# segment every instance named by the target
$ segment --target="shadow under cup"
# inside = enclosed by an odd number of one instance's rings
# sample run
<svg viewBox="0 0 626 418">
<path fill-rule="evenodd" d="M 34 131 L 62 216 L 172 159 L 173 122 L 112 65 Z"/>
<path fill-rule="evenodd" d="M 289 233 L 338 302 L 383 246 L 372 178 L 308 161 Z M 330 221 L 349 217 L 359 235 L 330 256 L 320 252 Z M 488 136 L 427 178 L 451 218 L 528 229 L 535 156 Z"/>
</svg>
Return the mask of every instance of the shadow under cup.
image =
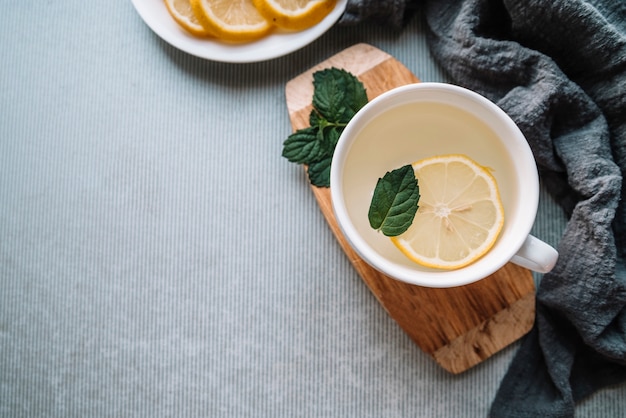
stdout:
<svg viewBox="0 0 626 418">
<path fill-rule="evenodd" d="M 486 277 L 496 271 L 512 258 L 525 241 L 534 222 L 538 205 L 539 183 L 535 160 L 523 134 L 511 119 L 497 106 L 482 96 L 460 87 L 442 83 L 419 83 L 393 89 L 374 99 L 358 112 L 345 129 L 336 148 L 331 169 L 331 192 L 334 210 L 340 227 L 351 246 L 368 264 L 391 277 L 413 284 L 434 287 L 448 287 L 467 284 Z M 496 242 L 490 251 L 476 262 L 456 270 L 438 270 L 421 266 L 410 260 L 396 248 L 389 238 L 371 228 L 368 218 L 368 210 L 377 180 L 389 171 L 425 158 L 445 154 L 464 154 L 490 170 L 497 182 L 504 209 L 504 225 Z"/>
</svg>

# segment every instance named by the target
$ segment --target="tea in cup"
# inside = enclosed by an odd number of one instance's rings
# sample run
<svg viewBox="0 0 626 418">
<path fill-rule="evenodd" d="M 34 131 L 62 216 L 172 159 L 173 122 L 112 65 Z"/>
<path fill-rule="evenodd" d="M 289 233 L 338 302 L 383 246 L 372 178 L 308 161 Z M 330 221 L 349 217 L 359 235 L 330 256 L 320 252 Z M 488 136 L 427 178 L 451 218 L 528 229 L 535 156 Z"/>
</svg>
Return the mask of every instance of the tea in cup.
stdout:
<svg viewBox="0 0 626 418">
<path fill-rule="evenodd" d="M 554 248 L 530 234 L 537 212 L 539 196 L 539 182 L 536 164 L 528 143 L 517 126 L 504 111 L 483 96 L 464 88 L 444 83 L 417 83 L 396 88 L 378 96 L 361 109 L 346 126 L 335 149 L 331 169 L 331 196 L 333 208 L 338 224 L 349 244 L 368 264 L 390 277 L 412 284 L 431 287 L 448 287 L 464 285 L 489 276 L 510 261 L 526 268 L 539 272 L 549 272 L 555 264 L 559 254 Z M 376 183 L 385 173 L 420 160 L 442 155 L 460 155 L 465 155 L 487 169 L 496 180 L 504 213 L 504 222 L 495 242 L 488 252 L 468 265 L 454 269 L 441 269 L 422 266 L 408 258 L 389 238 L 369 225 L 368 212 Z"/>
</svg>

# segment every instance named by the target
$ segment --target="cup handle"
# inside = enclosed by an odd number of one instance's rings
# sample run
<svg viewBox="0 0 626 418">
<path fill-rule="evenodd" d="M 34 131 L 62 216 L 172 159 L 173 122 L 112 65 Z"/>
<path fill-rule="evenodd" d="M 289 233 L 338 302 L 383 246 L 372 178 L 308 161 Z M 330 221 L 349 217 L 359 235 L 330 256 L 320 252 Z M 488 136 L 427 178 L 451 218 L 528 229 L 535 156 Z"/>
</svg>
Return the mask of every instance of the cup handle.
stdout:
<svg viewBox="0 0 626 418">
<path fill-rule="evenodd" d="M 522 246 L 510 261 L 518 265 L 540 273 L 546 273 L 552 270 L 555 265 L 558 258 L 558 251 L 548 244 L 529 234 Z"/>
</svg>

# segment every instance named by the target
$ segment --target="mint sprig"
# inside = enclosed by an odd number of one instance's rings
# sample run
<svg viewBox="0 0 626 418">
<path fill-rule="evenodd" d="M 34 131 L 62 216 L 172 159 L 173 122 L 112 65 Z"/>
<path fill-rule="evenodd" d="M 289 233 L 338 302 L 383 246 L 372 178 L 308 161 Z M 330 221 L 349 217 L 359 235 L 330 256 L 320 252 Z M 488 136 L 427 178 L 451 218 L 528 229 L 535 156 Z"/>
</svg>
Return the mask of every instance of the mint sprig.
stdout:
<svg viewBox="0 0 626 418">
<path fill-rule="evenodd" d="M 411 165 L 406 165 L 402 167 L 386 173 L 383 177 L 379 179 L 376 185 L 369 210 L 368 217 L 371 227 L 382 232 L 386 236 L 396 236 L 401 234 L 407 230 L 412 223 L 419 206 L 418 203 L 420 198 L 418 181 Z"/>
<path fill-rule="evenodd" d="M 311 184 L 320 187 L 330 187 L 330 168 L 335 148 L 340 136 L 348 122 L 368 101 L 366 90 L 361 82 L 352 74 L 342 69 L 330 68 L 314 72 L 313 77 L 314 91 L 312 101 L 313 108 L 309 117 L 310 126 L 296 131 L 284 141 L 282 155 L 291 162 L 308 165 L 308 173 Z"/>
</svg>

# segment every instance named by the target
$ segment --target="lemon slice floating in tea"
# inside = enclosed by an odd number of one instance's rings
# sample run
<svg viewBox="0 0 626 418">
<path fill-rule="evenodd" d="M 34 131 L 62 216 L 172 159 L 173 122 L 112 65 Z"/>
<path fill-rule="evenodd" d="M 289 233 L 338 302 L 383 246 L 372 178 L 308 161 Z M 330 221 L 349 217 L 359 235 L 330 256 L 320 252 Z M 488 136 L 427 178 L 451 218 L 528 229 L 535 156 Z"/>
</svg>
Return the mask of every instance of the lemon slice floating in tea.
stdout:
<svg viewBox="0 0 626 418">
<path fill-rule="evenodd" d="M 504 213 L 495 179 L 489 171 L 465 155 L 442 155 L 421 160 L 412 164 L 416 176 L 419 182 L 421 196 L 419 202 L 419 208 L 409 229 L 402 234 L 390 239 L 410 259 L 425 266 L 443 269 L 456 269 L 472 263 L 484 255 L 494 244 L 503 226 Z"/>
<path fill-rule="evenodd" d="M 291 30 L 301 30 L 306 29 L 315 25 L 324 19 L 334 8 L 336 4 L 336 0 L 252 0 L 255 6 L 264 17 L 275 25 L 284 29 Z"/>
</svg>

